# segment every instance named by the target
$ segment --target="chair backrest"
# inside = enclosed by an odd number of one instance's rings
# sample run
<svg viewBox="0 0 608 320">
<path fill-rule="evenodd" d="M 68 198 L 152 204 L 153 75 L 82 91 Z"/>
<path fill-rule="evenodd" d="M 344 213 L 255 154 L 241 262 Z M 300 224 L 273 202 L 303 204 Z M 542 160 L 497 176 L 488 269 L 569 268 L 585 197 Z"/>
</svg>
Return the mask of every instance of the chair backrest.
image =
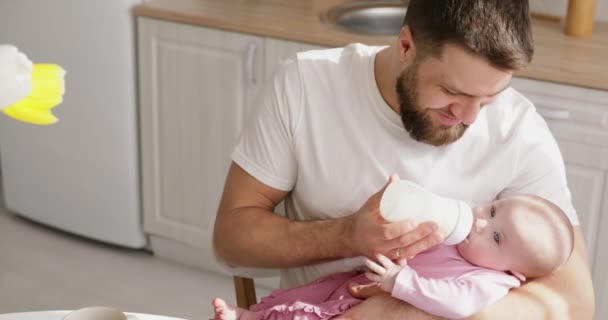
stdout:
<svg viewBox="0 0 608 320">
<path fill-rule="evenodd" d="M 256 293 L 255 288 L 254 280 L 252 278 L 248 278 L 239 276 L 233 276 L 236 297 L 238 306 L 245 309 L 249 309 L 250 306 L 257 303 Z"/>
<path fill-rule="evenodd" d="M 252 305 L 257 303 L 256 292 L 254 278 L 262 278 L 277 277 L 281 274 L 278 269 L 247 268 L 241 267 L 229 267 L 222 264 L 221 267 L 222 271 L 233 276 L 237 305 L 242 308 L 247 309 Z"/>
</svg>

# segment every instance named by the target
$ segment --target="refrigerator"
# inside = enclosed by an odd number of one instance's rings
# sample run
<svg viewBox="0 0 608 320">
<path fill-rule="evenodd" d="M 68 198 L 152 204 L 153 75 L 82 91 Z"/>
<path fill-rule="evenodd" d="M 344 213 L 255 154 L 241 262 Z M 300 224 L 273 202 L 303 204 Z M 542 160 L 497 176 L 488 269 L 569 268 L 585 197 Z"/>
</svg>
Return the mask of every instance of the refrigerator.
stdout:
<svg viewBox="0 0 608 320">
<path fill-rule="evenodd" d="M 9 211 L 45 225 L 74 234 L 112 244 L 132 248 L 141 248 L 147 245 L 142 222 L 139 182 L 135 47 L 135 23 L 130 11 L 140 0 L 113 0 L 109 1 L 89 0 L 1 0 L 0 5 L 0 43 L 14 44 L 35 63 L 51 62 L 61 65 L 67 72 L 65 77 L 66 89 L 63 103 L 52 110 L 60 122 L 50 126 L 36 126 L 15 121 L 0 115 L 0 166 L 5 202 Z"/>
</svg>

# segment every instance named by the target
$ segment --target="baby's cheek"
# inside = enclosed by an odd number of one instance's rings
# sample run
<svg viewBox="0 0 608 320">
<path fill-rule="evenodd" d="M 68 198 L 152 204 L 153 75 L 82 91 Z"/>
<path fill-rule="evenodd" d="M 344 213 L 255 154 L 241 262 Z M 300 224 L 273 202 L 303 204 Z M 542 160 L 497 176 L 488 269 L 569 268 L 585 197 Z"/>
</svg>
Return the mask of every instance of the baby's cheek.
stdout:
<svg viewBox="0 0 608 320">
<path fill-rule="evenodd" d="M 460 254 L 465 260 L 469 261 L 471 258 L 471 246 L 467 243 L 463 242 L 459 244 L 458 243 L 457 248 Z"/>
<path fill-rule="evenodd" d="M 462 257 L 470 263 L 480 266 L 484 266 L 486 263 L 487 258 L 488 258 L 484 252 L 483 248 L 476 243 L 469 243 L 463 245 L 459 251 Z"/>
</svg>

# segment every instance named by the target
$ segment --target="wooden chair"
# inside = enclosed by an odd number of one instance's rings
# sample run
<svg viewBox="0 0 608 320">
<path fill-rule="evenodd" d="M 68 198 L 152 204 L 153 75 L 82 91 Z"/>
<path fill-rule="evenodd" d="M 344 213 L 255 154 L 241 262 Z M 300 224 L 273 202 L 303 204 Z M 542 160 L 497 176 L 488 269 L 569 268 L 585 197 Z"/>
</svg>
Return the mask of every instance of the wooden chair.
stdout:
<svg viewBox="0 0 608 320">
<path fill-rule="evenodd" d="M 233 276 L 234 283 L 237 302 L 237 305 L 242 308 L 247 309 L 252 305 L 257 303 L 256 300 L 256 295 L 254 282 L 252 278 L 248 278 L 239 276 Z"/>
</svg>

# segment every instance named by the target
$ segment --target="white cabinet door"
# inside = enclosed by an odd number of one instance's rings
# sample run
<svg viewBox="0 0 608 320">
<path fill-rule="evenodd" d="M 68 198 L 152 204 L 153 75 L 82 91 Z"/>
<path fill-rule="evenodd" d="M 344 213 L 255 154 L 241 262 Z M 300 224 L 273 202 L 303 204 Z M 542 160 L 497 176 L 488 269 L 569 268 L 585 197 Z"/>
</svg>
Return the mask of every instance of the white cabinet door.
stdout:
<svg viewBox="0 0 608 320">
<path fill-rule="evenodd" d="M 152 237 L 152 247 L 156 253 L 155 239 L 176 241 L 193 249 L 201 262 L 209 264 L 208 268 L 214 269 L 214 257 L 211 244 L 211 237 L 217 209 L 230 163 L 230 155 L 243 124 L 247 110 L 263 79 L 263 38 L 241 34 L 144 18 L 138 18 L 139 31 L 140 121 L 143 205 L 145 229 Z"/>
<path fill-rule="evenodd" d="M 572 193 L 573 203 L 578 213 L 585 236 L 589 258 L 591 263 L 596 300 L 596 319 L 608 319 L 608 306 L 600 301 L 608 301 L 608 278 L 603 274 L 608 268 L 608 103 L 608 92 L 522 79 L 514 79 L 513 86 L 534 102 L 538 111 L 545 119 L 557 141 L 565 161 L 568 184 Z"/>
</svg>

